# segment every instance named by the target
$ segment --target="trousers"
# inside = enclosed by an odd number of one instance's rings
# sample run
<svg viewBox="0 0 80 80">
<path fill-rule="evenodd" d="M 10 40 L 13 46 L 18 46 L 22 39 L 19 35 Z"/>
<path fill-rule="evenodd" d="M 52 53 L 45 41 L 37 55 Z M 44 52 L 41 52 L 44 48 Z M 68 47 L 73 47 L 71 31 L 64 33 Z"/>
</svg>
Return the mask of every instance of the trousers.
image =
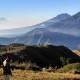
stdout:
<svg viewBox="0 0 80 80">
<path fill-rule="evenodd" d="M 4 75 L 4 80 L 10 80 L 9 76 L 11 75 Z"/>
</svg>

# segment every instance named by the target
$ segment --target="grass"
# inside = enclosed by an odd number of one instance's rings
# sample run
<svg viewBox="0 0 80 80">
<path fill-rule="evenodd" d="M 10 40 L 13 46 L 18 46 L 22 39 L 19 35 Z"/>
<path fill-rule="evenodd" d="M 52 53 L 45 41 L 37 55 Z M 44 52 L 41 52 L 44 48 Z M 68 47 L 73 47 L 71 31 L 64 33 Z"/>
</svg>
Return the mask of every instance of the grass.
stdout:
<svg viewBox="0 0 80 80">
<path fill-rule="evenodd" d="M 62 73 L 58 73 L 48 72 L 38 72 L 36 73 L 32 71 L 28 70 L 14 70 L 13 72 L 12 70 L 13 76 L 12 75 L 10 80 L 80 80 L 80 75 L 76 74 L 64 73 L 66 74 Z M 0 69 L 0 80 L 3 80 L 2 71 L 2 69 Z"/>
<path fill-rule="evenodd" d="M 66 65 L 63 67 L 57 70 L 58 72 L 63 73 L 69 72 L 70 73 L 74 73 L 76 71 L 80 71 L 80 63 L 72 63 L 74 64 L 70 64 Z"/>
<path fill-rule="evenodd" d="M 20 46 L 13 46 L 5 47 L 7 46 L 1 47 L 0 48 L 0 54 L 13 53 L 19 52 L 20 51 L 24 49 L 25 49 L 26 46 L 24 45 Z M 10 47 L 10 51 L 9 49 Z"/>
<path fill-rule="evenodd" d="M 73 52 L 80 56 L 80 50 L 72 50 Z"/>
</svg>

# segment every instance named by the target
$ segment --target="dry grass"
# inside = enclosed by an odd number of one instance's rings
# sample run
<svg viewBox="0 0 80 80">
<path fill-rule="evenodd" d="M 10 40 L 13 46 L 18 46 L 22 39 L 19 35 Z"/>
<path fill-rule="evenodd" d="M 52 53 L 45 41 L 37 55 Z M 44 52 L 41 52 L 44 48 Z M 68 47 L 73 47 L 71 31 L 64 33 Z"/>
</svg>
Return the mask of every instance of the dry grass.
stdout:
<svg viewBox="0 0 80 80">
<path fill-rule="evenodd" d="M 58 73 L 48 72 L 36 72 L 36 73 L 32 71 L 24 70 L 14 70 L 13 72 L 13 76 L 11 76 L 11 80 L 80 80 L 80 75 L 76 74 L 64 73 L 66 74 L 62 73 Z M 3 78 L 2 74 L 2 70 L 0 68 L 0 80 L 4 80 L 1 78 Z"/>
<path fill-rule="evenodd" d="M 73 52 L 80 56 L 80 50 L 73 50 Z"/>
<path fill-rule="evenodd" d="M 13 53 L 19 52 L 20 51 L 24 49 L 25 49 L 26 46 L 14 46 L 16 47 L 12 46 L 10 48 L 10 52 L 7 48 L 6 46 L 7 51 L 4 50 L 4 49 L 0 51 L 0 54 Z M 4 48 L 5 48 L 5 47 L 4 46 Z M 1 48 L 0 47 L 0 49 L 1 49 Z"/>
</svg>

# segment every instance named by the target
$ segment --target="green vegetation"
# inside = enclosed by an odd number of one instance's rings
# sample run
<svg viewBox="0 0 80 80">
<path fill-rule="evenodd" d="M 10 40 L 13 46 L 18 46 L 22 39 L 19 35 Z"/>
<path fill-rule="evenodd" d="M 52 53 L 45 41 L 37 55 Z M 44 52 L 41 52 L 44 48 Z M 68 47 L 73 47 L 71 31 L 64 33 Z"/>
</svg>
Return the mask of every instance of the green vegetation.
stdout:
<svg viewBox="0 0 80 80">
<path fill-rule="evenodd" d="M 60 57 L 60 61 L 61 61 L 63 66 L 64 66 L 70 63 L 71 59 L 72 58 L 67 58 L 67 59 L 63 57 Z"/>
<path fill-rule="evenodd" d="M 70 72 L 80 71 L 80 63 L 72 63 L 74 64 L 70 64 L 66 65 L 63 67 L 57 70 L 59 72 L 64 73 L 68 72 L 72 73 Z"/>
<path fill-rule="evenodd" d="M 73 52 L 80 56 L 80 50 L 73 50 Z"/>
</svg>

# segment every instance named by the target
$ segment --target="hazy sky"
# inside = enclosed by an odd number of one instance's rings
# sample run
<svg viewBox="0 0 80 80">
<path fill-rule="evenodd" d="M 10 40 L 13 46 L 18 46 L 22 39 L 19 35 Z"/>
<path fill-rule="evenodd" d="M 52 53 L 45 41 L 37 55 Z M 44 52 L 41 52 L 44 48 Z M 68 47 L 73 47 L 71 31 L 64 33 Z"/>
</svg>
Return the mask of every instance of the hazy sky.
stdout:
<svg viewBox="0 0 80 80">
<path fill-rule="evenodd" d="M 20 27 L 24 27 L 30 25 L 31 25 L 44 21 L 57 15 L 63 13 L 68 13 L 72 15 L 80 11 L 80 0 L 0 0 L 0 18 L 3 17 L 7 19 L 9 21 L 5 22 L 7 21 L 2 22 L 4 21 L 0 21 L 0 29 Z"/>
</svg>

